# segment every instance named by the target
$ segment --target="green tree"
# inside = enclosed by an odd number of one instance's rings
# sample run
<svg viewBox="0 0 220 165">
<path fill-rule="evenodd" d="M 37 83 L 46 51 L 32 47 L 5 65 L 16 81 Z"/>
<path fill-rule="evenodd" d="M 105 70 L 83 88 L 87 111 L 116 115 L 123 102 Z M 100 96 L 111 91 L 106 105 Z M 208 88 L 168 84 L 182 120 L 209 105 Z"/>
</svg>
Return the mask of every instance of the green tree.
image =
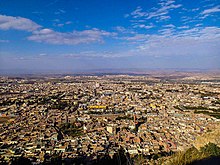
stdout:
<svg viewBox="0 0 220 165">
<path fill-rule="evenodd" d="M 201 152 L 208 156 L 220 156 L 220 146 L 219 148 L 216 144 L 212 143 L 209 143 L 207 144 L 203 147 L 201 148 Z"/>
</svg>

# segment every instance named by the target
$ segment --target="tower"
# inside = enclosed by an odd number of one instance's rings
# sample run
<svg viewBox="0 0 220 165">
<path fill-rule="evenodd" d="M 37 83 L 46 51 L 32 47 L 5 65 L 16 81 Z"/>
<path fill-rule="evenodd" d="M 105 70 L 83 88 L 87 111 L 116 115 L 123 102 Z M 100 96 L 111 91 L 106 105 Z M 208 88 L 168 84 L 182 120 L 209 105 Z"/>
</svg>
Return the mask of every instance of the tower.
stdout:
<svg viewBox="0 0 220 165">
<path fill-rule="evenodd" d="M 137 116 L 136 118 L 136 114 L 134 114 L 133 117 L 134 123 L 135 125 L 139 123 L 136 121 Z"/>
<path fill-rule="evenodd" d="M 97 91 L 95 87 L 94 92 L 94 96 L 97 96 Z"/>
<path fill-rule="evenodd" d="M 135 130 L 137 133 L 138 129 L 138 123 L 137 118 L 135 113 L 133 116 Z"/>
<path fill-rule="evenodd" d="M 68 115 L 66 113 L 65 123 L 68 123 L 69 122 Z"/>
</svg>

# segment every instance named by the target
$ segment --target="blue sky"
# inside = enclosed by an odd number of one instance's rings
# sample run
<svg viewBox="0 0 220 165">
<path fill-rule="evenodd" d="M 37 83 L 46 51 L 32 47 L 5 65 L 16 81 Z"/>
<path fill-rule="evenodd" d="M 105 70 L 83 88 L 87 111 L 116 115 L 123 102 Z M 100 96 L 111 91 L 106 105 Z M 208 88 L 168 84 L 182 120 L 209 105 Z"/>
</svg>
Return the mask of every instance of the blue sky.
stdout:
<svg viewBox="0 0 220 165">
<path fill-rule="evenodd" d="M 0 72 L 5 70 L 30 72 L 37 71 L 43 71 L 72 72 L 82 70 L 90 70 L 108 68 L 124 69 L 129 68 L 146 68 L 151 69 L 158 68 L 162 69 L 171 68 L 181 68 L 220 69 L 220 0 L 109 0 L 22 0 L 0 0 Z"/>
</svg>

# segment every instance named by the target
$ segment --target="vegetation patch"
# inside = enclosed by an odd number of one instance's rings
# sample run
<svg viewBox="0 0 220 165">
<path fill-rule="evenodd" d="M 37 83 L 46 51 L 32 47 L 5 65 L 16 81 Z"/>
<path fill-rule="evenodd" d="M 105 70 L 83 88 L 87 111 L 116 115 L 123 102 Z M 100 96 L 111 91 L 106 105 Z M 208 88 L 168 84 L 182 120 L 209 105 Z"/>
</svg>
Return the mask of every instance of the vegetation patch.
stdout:
<svg viewBox="0 0 220 165">
<path fill-rule="evenodd" d="M 60 130 L 65 134 L 73 137 L 82 136 L 83 134 L 82 127 L 78 127 L 73 123 L 65 123 L 60 125 Z"/>
<path fill-rule="evenodd" d="M 202 147 L 201 146 L 200 150 L 198 150 L 194 147 L 190 148 L 187 150 L 182 152 L 178 152 L 174 154 L 168 162 L 167 165 L 187 165 L 192 164 L 201 160 L 214 157 L 220 157 L 220 147 L 213 143 L 209 143 Z"/>
</svg>

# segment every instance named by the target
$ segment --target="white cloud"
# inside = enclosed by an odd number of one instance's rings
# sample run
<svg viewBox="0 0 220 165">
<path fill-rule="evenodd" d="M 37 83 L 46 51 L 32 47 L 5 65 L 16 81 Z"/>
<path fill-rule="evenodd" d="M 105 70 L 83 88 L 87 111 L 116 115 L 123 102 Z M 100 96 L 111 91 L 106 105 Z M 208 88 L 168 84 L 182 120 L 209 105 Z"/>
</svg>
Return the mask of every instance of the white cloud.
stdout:
<svg viewBox="0 0 220 165">
<path fill-rule="evenodd" d="M 180 29 L 186 29 L 190 27 L 188 26 L 181 26 L 176 28 Z"/>
<path fill-rule="evenodd" d="M 204 11 L 200 14 L 205 15 L 212 13 L 220 12 L 220 5 L 209 9 L 204 10 Z"/>
<path fill-rule="evenodd" d="M 159 20 L 164 21 L 162 20 L 167 20 L 171 18 L 170 16 L 161 16 L 160 15 Z"/>
<path fill-rule="evenodd" d="M 215 55 L 219 55 L 220 51 L 220 28 L 216 27 L 207 27 L 203 28 L 199 28 L 185 29 L 180 31 L 171 28 L 167 29 L 163 29 L 159 31 L 159 34 L 138 34 L 131 36 L 120 38 L 129 42 L 134 42 L 138 45 L 136 50 L 133 53 L 133 55 L 150 56 L 169 56 L 192 55 L 197 56 L 206 55 L 210 56 Z"/>
<path fill-rule="evenodd" d="M 59 10 L 53 13 L 57 15 L 64 14 L 67 12 L 65 10 L 59 9 L 57 9 Z"/>
<path fill-rule="evenodd" d="M 192 11 L 193 12 L 200 10 L 200 8 L 195 8 L 190 10 Z"/>
<path fill-rule="evenodd" d="M 39 29 L 41 26 L 32 21 L 32 20 L 20 17 L 15 17 L 3 15 L 0 15 L 0 29 L 3 30 L 8 30 L 13 29 L 18 30 L 33 31 Z"/>
<path fill-rule="evenodd" d="M 47 56 L 47 54 L 45 53 L 40 53 L 39 56 Z"/>
<path fill-rule="evenodd" d="M 148 13 L 146 12 L 141 11 L 143 10 L 139 5 L 130 15 L 134 18 L 138 18 L 143 17 L 148 15 Z"/>
<path fill-rule="evenodd" d="M 170 28 L 167 28 L 159 30 L 159 33 L 163 35 L 164 36 L 168 36 L 168 37 L 172 35 L 173 34 L 175 30 L 171 27 L 172 28 L 168 27 Z"/>
<path fill-rule="evenodd" d="M 114 27 L 114 31 L 115 30 L 119 32 L 124 33 L 127 29 L 122 26 L 118 26 Z"/>
<path fill-rule="evenodd" d="M 176 31 L 172 28 L 160 30 L 159 34 L 134 34 L 133 36 L 121 37 L 120 39 L 125 41 L 128 43 L 132 43 L 136 46 L 125 51 L 109 52 L 84 52 L 67 54 L 66 57 L 73 58 L 115 58 L 135 56 L 153 56 L 157 57 L 166 56 L 192 56 L 200 58 L 200 56 L 206 56 L 206 55 L 210 57 L 214 56 L 219 55 L 220 51 L 220 28 L 216 27 L 208 27 L 204 28 L 195 28 L 178 31 Z"/>
<path fill-rule="evenodd" d="M 130 20 L 130 22 L 137 23 L 145 23 L 146 21 L 147 20 L 139 19 L 137 20 Z"/>
<path fill-rule="evenodd" d="M 133 36 L 129 36 L 120 38 L 123 40 L 131 41 L 134 42 L 132 41 L 139 42 L 146 41 L 147 39 L 150 35 L 146 34 L 136 34 Z"/>
<path fill-rule="evenodd" d="M 154 27 L 154 25 L 152 24 L 147 25 L 141 24 L 135 24 L 134 23 L 133 28 L 137 28 L 150 29 Z"/>
<path fill-rule="evenodd" d="M 72 21 L 68 21 L 64 23 L 67 25 L 72 24 Z"/>
<path fill-rule="evenodd" d="M 204 25 L 200 23 L 198 24 L 196 24 L 195 27 L 198 27 Z"/>
<path fill-rule="evenodd" d="M 0 43 L 9 43 L 9 40 L 4 40 L 0 39 Z"/>
<path fill-rule="evenodd" d="M 172 24 L 167 24 L 169 25 L 165 25 L 162 27 L 170 28 L 174 28 L 176 27 Z"/>
<path fill-rule="evenodd" d="M 58 32 L 51 29 L 44 28 L 31 20 L 26 18 L 18 17 L 14 17 L 10 16 L 0 15 L 0 30 L 8 30 L 12 29 L 17 30 L 21 30 L 28 31 L 32 33 L 28 38 L 28 40 L 45 43 L 54 44 L 64 44 L 71 45 L 85 43 L 103 42 L 104 37 L 112 36 L 116 35 L 116 33 L 112 33 L 94 28 L 89 30 L 78 31 L 66 32 L 67 33 L 62 32 Z M 61 24 L 57 24 L 57 26 L 62 27 L 65 24 Z M 66 24 L 70 24 L 73 23 L 69 21 L 65 23 Z M 60 10 L 59 11 L 64 13 L 66 11 Z"/>
<path fill-rule="evenodd" d="M 130 15 L 129 14 L 125 14 L 124 17 L 125 18 L 129 17 Z"/>
<path fill-rule="evenodd" d="M 68 33 L 57 32 L 50 29 L 44 29 L 37 31 L 33 32 L 33 35 L 28 37 L 28 39 L 33 41 L 46 43 L 55 44 L 63 44 L 72 45 L 84 43 L 103 42 L 103 37 L 112 36 L 116 34 L 94 28 L 90 30 L 79 31 L 75 31 Z"/>
<path fill-rule="evenodd" d="M 169 12 L 171 10 L 178 8 L 182 6 L 181 4 L 173 4 L 176 2 L 172 0 L 164 0 L 159 3 L 161 7 L 157 9 L 156 10 L 149 13 L 147 19 L 152 19 L 150 18 L 159 17 L 157 18 L 164 20 L 162 19 L 166 18 L 161 16 L 166 16 Z M 169 18 L 167 17 L 166 17 L 167 19 Z"/>
<path fill-rule="evenodd" d="M 120 38 L 119 35 L 121 35 L 134 34 L 138 33 L 136 32 L 131 28 L 126 28 L 122 26 L 117 26 L 112 28 L 114 29 L 112 30 L 116 31 L 117 35 L 116 34 L 112 37 L 115 39 L 119 39 Z"/>
<path fill-rule="evenodd" d="M 58 23 L 60 24 L 53 24 L 53 26 L 58 27 L 63 27 L 65 25 L 62 23 Z"/>
<path fill-rule="evenodd" d="M 62 56 L 66 58 L 100 58 L 111 57 L 111 52 L 103 52 L 87 51 L 81 51 L 83 52 L 75 53 L 71 53 L 63 54 Z"/>
<path fill-rule="evenodd" d="M 60 23 L 60 20 L 58 19 L 54 19 L 56 20 L 52 20 L 57 23 L 52 24 L 54 25 L 52 26 L 59 27 L 63 27 L 65 25 L 69 25 L 73 23 L 70 21 L 68 21 L 64 23 Z"/>
<path fill-rule="evenodd" d="M 181 7 L 183 5 L 179 4 L 175 4 L 175 1 L 173 0 L 160 0 L 159 4 L 158 2 L 159 8 L 152 8 L 152 11 L 143 11 L 142 7 L 138 6 L 130 15 L 131 17 L 135 19 L 142 18 L 146 19 L 146 20 L 154 18 L 161 21 L 166 20 L 172 18 L 168 15 L 170 11 Z M 127 17 L 129 16 L 127 15 L 126 15 Z"/>
</svg>

